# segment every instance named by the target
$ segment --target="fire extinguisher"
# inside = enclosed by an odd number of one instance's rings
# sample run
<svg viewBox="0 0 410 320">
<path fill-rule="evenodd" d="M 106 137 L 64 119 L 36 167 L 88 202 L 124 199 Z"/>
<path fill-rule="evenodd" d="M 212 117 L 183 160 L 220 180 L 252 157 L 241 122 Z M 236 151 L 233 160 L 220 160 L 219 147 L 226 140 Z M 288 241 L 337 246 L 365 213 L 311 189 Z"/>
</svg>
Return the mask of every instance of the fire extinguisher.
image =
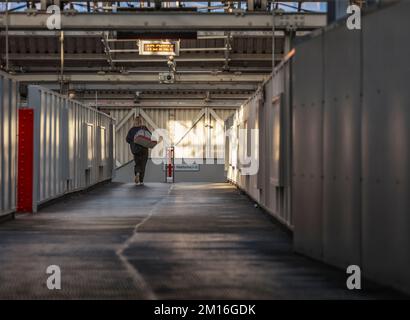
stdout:
<svg viewBox="0 0 410 320">
<path fill-rule="evenodd" d="M 169 183 L 174 183 L 174 175 L 175 171 L 174 162 L 174 147 L 171 147 L 167 148 L 167 162 L 165 170 L 166 176 L 166 182 Z"/>
</svg>

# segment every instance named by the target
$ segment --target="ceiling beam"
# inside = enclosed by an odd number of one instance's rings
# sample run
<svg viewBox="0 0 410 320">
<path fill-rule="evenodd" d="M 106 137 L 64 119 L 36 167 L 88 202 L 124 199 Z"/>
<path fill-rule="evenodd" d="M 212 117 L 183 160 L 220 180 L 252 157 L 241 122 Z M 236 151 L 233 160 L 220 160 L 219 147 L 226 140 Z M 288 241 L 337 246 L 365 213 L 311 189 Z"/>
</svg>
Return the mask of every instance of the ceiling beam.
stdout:
<svg viewBox="0 0 410 320">
<path fill-rule="evenodd" d="M 209 91 L 211 92 L 215 91 L 219 92 L 224 91 L 255 91 L 258 87 L 258 83 L 234 83 L 224 82 L 220 83 L 216 82 L 210 82 L 206 83 L 183 83 L 185 84 L 178 83 L 163 85 L 165 84 L 153 83 L 148 84 L 146 83 L 131 84 L 123 83 L 99 84 L 93 83 L 69 83 L 69 90 L 84 91 L 117 90 L 122 91 L 124 90 L 129 91 L 154 91 L 158 90 L 162 92 L 167 92 L 171 93 L 175 91 Z M 42 83 L 43 86 L 51 90 L 60 90 L 60 84 L 56 83 Z"/>
<path fill-rule="evenodd" d="M 178 100 L 205 100 L 206 94 L 191 93 L 185 92 L 176 92 L 173 94 L 157 92 L 153 93 L 144 93 L 146 92 L 140 94 L 139 99 L 140 102 L 165 100 L 169 101 Z M 208 101 L 219 100 L 242 101 L 248 99 L 253 92 L 251 91 L 247 93 L 233 93 L 215 94 L 213 93 L 209 95 L 210 100 Z M 102 92 L 98 92 L 98 99 L 105 100 L 116 100 L 121 101 L 125 100 L 130 101 L 135 101 L 136 97 L 134 93 L 113 92 L 107 93 Z M 95 92 L 90 92 L 88 93 L 76 93 L 76 99 L 84 101 L 95 101 Z"/>
<path fill-rule="evenodd" d="M 208 102 L 199 100 L 186 100 L 174 101 L 160 100 L 160 99 L 152 101 L 142 101 L 138 103 L 132 100 L 119 101 L 117 100 L 101 100 L 97 99 L 97 101 L 85 101 L 80 99 L 79 101 L 83 102 L 87 105 L 100 108 L 132 108 L 136 107 L 147 108 L 201 108 L 205 107 L 218 108 L 238 108 L 247 100 L 236 101 L 232 100 L 220 101 L 217 100 Z"/>
<path fill-rule="evenodd" d="M 71 83 L 129 83 L 159 83 L 158 74 L 73 74 L 71 75 L 65 75 L 63 81 Z M 269 76 L 265 74 L 176 74 L 176 83 L 221 83 L 225 82 L 234 83 L 261 83 Z M 15 78 L 21 82 L 40 83 L 54 82 L 57 83 L 61 81 L 59 74 L 16 74 Z M 162 87 L 166 87 L 168 85 L 163 83 Z"/>
<path fill-rule="evenodd" d="M 41 53 L 37 54 L 34 53 L 30 54 L 17 54 L 9 53 L 8 58 L 15 61 L 60 61 L 60 54 Z M 117 60 L 121 60 L 122 62 L 149 63 L 166 63 L 169 57 L 153 56 L 141 56 L 137 54 L 123 53 L 117 55 Z M 224 58 L 223 54 L 216 54 L 209 50 L 212 53 L 206 54 L 183 54 L 175 58 L 176 61 L 185 62 L 207 62 L 207 59 Z M 107 61 L 107 55 L 103 54 L 95 54 L 87 53 L 85 54 L 65 54 L 63 58 L 67 61 Z M 244 53 L 240 54 L 231 54 L 230 57 L 231 61 L 271 61 L 272 57 L 272 54 L 249 54 Z M 275 54 L 275 59 L 280 61 L 283 57 L 283 54 Z M 5 59 L 5 53 L 0 56 Z"/>
<path fill-rule="evenodd" d="M 60 31 L 42 30 L 15 30 L 13 31 L 8 31 L 8 37 L 25 37 L 29 36 L 44 37 L 60 37 Z M 230 35 L 234 38 L 250 38 L 248 37 L 257 38 L 271 38 L 273 33 L 270 31 L 249 31 L 243 30 L 245 31 L 231 31 Z M 67 38 L 94 38 L 99 41 L 103 35 L 103 31 L 66 31 L 64 35 L 66 39 Z M 216 39 L 225 37 L 223 31 L 197 31 L 197 39 Z M 280 38 L 285 36 L 285 30 L 275 30 L 275 38 Z M 310 31 L 297 31 L 294 36 L 304 36 L 310 33 Z M 0 31 L 0 36 L 5 36 L 7 32 L 3 31 Z"/>
<path fill-rule="evenodd" d="M 280 0 L 280 2 L 326 2 L 333 1 L 335 0 Z M 104 0 L 104 2 L 108 2 L 115 3 L 119 2 L 122 3 L 136 3 L 144 1 L 145 0 L 119 0 L 121 1 L 115 0 Z M 187 2 L 201 2 L 197 0 L 159 0 L 162 2 L 182 2 L 180 3 Z M 27 2 L 27 0 L 8 0 L 8 2 L 14 2 L 18 3 Z M 63 2 L 67 3 L 70 2 L 74 3 L 78 3 L 80 1 L 76 0 L 66 0 Z M 42 1 L 40 0 L 30 0 L 30 2 L 36 3 L 40 3 Z M 95 2 L 95 0 L 83 0 L 80 2 Z M 236 2 L 246 2 L 249 0 L 236 0 Z M 0 0 L 0 4 L 2 2 L 7 2 L 7 0 Z"/>
<path fill-rule="evenodd" d="M 229 13 L 172 12 L 145 12 L 131 13 L 127 12 L 107 13 L 78 13 L 71 10 L 68 15 L 62 12 L 61 19 L 62 30 L 131 30 L 135 31 L 142 30 L 150 31 L 179 30 L 189 31 L 210 30 L 272 30 L 272 16 L 270 12 L 258 12 L 237 14 Z M 284 13 L 278 14 L 275 18 L 275 29 L 282 30 L 290 29 L 295 30 L 309 30 L 325 26 L 327 21 L 326 14 L 316 14 Z M 8 16 L 9 21 L 8 26 L 8 30 L 47 30 L 47 20 L 51 15 L 44 12 L 37 11 L 35 14 L 29 14 L 22 12 L 11 12 Z M 1 25 L 5 26 L 6 21 L 3 13 L 0 17 Z"/>
</svg>

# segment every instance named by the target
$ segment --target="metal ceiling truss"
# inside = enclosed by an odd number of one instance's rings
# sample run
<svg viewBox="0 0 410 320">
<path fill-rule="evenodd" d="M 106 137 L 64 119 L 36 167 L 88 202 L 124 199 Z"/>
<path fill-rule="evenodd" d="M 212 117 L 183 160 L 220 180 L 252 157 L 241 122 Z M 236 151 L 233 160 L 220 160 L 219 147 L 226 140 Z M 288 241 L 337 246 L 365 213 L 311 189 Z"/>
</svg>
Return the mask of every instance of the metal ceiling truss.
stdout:
<svg viewBox="0 0 410 320">
<path fill-rule="evenodd" d="M 224 92 L 215 92 L 207 91 L 197 92 L 182 91 L 170 93 L 160 91 L 136 92 L 113 91 L 107 92 L 98 92 L 98 95 L 91 91 L 85 92 L 75 92 L 75 99 L 79 100 L 88 105 L 100 108 L 117 108 L 121 109 L 126 108 L 140 107 L 149 108 L 194 108 L 211 107 L 221 109 L 230 109 L 240 107 L 253 91 L 233 92 L 226 91 Z"/>
<path fill-rule="evenodd" d="M 256 82 L 252 83 L 240 83 L 218 82 L 187 83 L 177 83 L 164 85 L 157 83 L 138 83 L 134 84 L 124 83 L 87 83 L 83 82 L 81 83 L 69 83 L 69 90 L 82 91 L 86 90 L 91 91 L 123 90 L 139 91 L 158 91 L 170 93 L 177 92 L 185 92 L 189 90 L 198 91 L 215 91 L 219 92 L 236 90 L 234 91 L 255 91 L 258 87 L 259 83 Z M 59 86 L 55 83 L 41 83 L 41 85 L 53 90 L 58 90 Z"/>
<path fill-rule="evenodd" d="M 265 11 L 272 9 L 272 0 L 241 0 L 237 1 L 225 0 L 206 2 L 191 0 L 154 0 L 150 1 L 136 0 L 127 1 L 123 0 L 118 1 L 114 0 L 109 0 L 102 2 L 98 2 L 91 0 L 80 1 L 68 0 L 64 1 L 58 0 L 33 0 L 29 1 L 17 0 L 8 2 L 24 3 L 23 8 L 34 9 L 38 3 L 41 10 L 45 10 L 50 4 L 56 4 L 62 8 L 77 9 L 91 13 L 94 12 L 125 11 L 134 12 L 150 10 L 161 11 L 175 11 L 177 10 L 192 11 L 213 12 L 215 10 L 229 12 L 242 12 Z M 290 6 L 298 11 L 304 11 L 300 3 L 307 2 L 315 2 L 320 0 L 307 1 L 305 0 L 298 0 L 294 1 L 288 0 L 280 1 L 283 5 L 287 2 L 291 2 Z M 8 0 L 0 0 L 0 2 L 5 2 Z M 293 3 L 299 3 L 296 7 Z"/>
<path fill-rule="evenodd" d="M 202 100 L 206 101 L 217 100 L 236 100 L 240 101 L 248 98 L 254 91 L 217 91 L 213 92 L 209 91 L 175 91 L 171 93 L 162 91 L 111 91 L 99 91 L 98 96 L 99 99 L 108 99 L 131 100 L 141 101 L 148 100 L 152 101 L 160 99 L 167 100 Z M 82 100 L 90 100 L 95 99 L 95 91 L 78 91 L 75 98 Z"/>
<path fill-rule="evenodd" d="M 220 109 L 230 109 L 239 108 L 243 104 L 246 99 L 238 100 L 217 100 L 208 102 L 204 101 L 196 100 L 155 100 L 149 101 L 151 100 L 142 101 L 138 103 L 133 100 L 117 100 L 109 99 L 87 100 L 81 99 L 80 101 L 84 103 L 89 106 L 94 107 L 101 109 L 111 108 L 120 109 L 125 109 L 137 107 L 148 108 L 162 108 L 160 109 L 169 108 L 190 108 L 188 109 L 197 108 L 210 107 Z"/>
<path fill-rule="evenodd" d="M 82 1 L 82 12 L 77 11 L 79 4 L 73 1 L 42 0 L 27 2 L 29 9 L 23 12 L 14 11 L 0 14 L 0 38 L 5 34 L 7 50 L 0 53 L 1 61 L 7 61 L 7 70 L 14 72 L 17 79 L 23 84 L 41 84 L 55 90 L 74 93 L 76 97 L 90 105 L 100 108 L 136 108 L 141 111 L 145 108 L 205 108 L 208 117 L 216 115 L 210 108 L 230 109 L 239 107 L 248 96 L 253 93 L 259 84 L 267 79 L 272 70 L 272 58 L 278 61 L 282 59 L 281 44 L 283 38 L 303 35 L 326 25 L 327 18 L 325 13 L 308 13 L 302 11 L 287 13 L 277 9 L 270 0 L 249 0 L 229 1 L 203 6 L 192 0 L 180 1 L 105 1 L 100 5 L 93 1 Z M 180 55 L 174 58 L 177 64 L 176 83 L 160 84 L 158 73 L 167 71 L 167 57 L 139 55 L 138 37 L 132 37 L 133 33 L 156 33 L 161 35 L 165 32 L 183 33 L 188 31 L 194 33 L 196 38 L 189 38 L 180 49 Z M 61 25 L 63 30 L 47 30 L 47 19 L 51 16 L 44 11 L 50 3 L 62 7 Z M 53 37 L 60 37 L 64 31 L 65 47 L 64 55 L 53 49 Z M 273 35 L 278 39 L 273 55 L 270 43 Z M 9 52 L 9 37 L 14 37 L 12 43 L 13 51 Z M 132 35 L 126 38 L 117 35 L 122 32 Z M 42 37 L 34 45 L 32 37 Z M 40 10 L 36 9 L 35 3 L 41 3 Z M 42 50 L 41 46 L 50 46 L 49 50 Z M 24 37 L 28 42 L 22 42 L 19 37 Z M 184 3 L 196 6 L 188 8 Z M 118 7 L 117 3 L 122 3 L 123 7 Z M 31 49 L 26 52 L 23 47 Z M 138 99 L 133 95 L 140 94 Z M 275 13 L 273 20 L 272 9 Z"/>
<path fill-rule="evenodd" d="M 182 12 L 139 12 L 138 14 L 125 12 L 113 13 L 98 13 L 68 12 L 62 11 L 61 24 L 62 30 L 66 31 L 87 30 L 99 31 L 116 30 L 167 31 L 171 30 L 178 31 L 182 31 L 186 30 L 195 31 L 215 30 L 220 31 L 245 30 L 272 30 L 273 21 L 271 12 L 250 12 L 242 14 L 224 13 L 220 12 L 214 13 Z M 275 19 L 275 30 L 311 30 L 316 28 L 325 26 L 327 19 L 326 14 L 279 13 Z M 0 17 L 0 25 L 5 27 L 8 19 L 7 25 L 9 30 L 47 30 L 47 19 L 51 16 L 43 11 L 38 11 L 29 14 L 26 12 L 10 12 L 6 20 L 3 13 Z"/>
<path fill-rule="evenodd" d="M 158 75 L 154 74 L 84 74 L 73 74 L 69 75 L 65 75 L 63 79 L 65 82 L 76 83 L 84 83 L 86 82 L 95 83 L 158 83 Z M 180 83 L 211 83 L 209 82 L 221 83 L 225 82 L 232 83 L 259 83 L 264 81 L 270 75 L 262 74 L 176 74 L 177 82 Z M 55 74 L 16 74 L 15 77 L 21 82 L 31 83 L 33 82 L 38 83 L 57 82 L 60 80 L 59 75 Z"/>
</svg>

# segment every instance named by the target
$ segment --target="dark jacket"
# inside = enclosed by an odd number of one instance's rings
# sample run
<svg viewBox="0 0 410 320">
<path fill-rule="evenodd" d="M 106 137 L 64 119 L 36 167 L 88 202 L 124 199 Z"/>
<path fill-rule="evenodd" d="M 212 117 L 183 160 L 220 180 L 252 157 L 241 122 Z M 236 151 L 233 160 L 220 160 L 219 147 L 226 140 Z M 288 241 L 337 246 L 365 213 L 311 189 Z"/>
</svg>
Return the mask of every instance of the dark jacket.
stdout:
<svg viewBox="0 0 410 320">
<path fill-rule="evenodd" d="M 140 145 L 135 144 L 134 141 L 134 137 L 137 132 L 142 129 L 144 129 L 150 132 L 148 128 L 147 127 L 142 125 L 142 126 L 133 127 L 129 130 L 126 138 L 126 142 L 130 144 L 131 153 L 136 154 L 140 153 L 146 149 L 148 150 L 148 149 Z"/>
</svg>

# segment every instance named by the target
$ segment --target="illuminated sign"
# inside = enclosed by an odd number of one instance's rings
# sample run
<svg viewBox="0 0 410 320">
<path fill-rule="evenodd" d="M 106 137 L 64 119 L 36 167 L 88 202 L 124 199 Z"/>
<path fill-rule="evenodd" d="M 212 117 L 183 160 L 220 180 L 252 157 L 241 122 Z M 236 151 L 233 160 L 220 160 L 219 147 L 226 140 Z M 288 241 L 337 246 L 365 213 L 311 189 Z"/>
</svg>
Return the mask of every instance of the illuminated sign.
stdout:
<svg viewBox="0 0 410 320">
<path fill-rule="evenodd" d="M 175 56 L 179 55 L 179 41 L 157 40 L 139 40 L 139 54 L 142 55 L 156 55 Z"/>
</svg>

